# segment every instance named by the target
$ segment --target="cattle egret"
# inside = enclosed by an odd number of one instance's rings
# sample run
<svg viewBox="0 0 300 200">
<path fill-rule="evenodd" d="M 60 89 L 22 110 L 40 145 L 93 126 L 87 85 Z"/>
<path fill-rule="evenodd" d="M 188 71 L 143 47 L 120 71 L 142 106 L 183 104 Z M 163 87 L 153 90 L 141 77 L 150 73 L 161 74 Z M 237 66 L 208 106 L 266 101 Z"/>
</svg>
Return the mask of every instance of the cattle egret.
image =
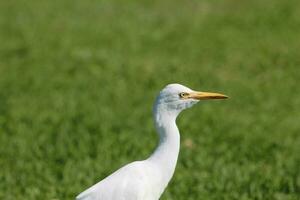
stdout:
<svg viewBox="0 0 300 200">
<path fill-rule="evenodd" d="M 180 147 L 180 136 L 179 131 L 176 125 L 176 119 L 180 112 L 188 108 L 202 100 L 217 99 L 224 99 L 229 97 L 222 94 L 207 92 L 197 92 L 179 84 L 169 84 L 161 91 L 156 99 L 153 109 L 154 122 L 160 139 L 157 147 L 150 157 L 146 160 L 133 162 L 124 166 L 112 174 L 83 192 L 76 197 L 76 200 L 158 200 L 172 177 L 175 169 Z"/>
</svg>

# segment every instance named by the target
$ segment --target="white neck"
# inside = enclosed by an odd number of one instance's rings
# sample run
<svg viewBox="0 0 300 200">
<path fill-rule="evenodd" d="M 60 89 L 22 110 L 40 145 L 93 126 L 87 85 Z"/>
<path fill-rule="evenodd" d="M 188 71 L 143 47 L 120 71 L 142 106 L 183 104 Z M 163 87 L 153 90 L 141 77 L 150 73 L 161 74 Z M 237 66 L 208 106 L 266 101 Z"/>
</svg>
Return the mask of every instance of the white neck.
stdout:
<svg viewBox="0 0 300 200">
<path fill-rule="evenodd" d="M 171 113 L 166 110 L 163 107 L 157 106 L 154 109 L 154 120 L 156 128 L 160 138 L 158 146 L 154 152 L 149 158 L 148 160 L 158 166 L 161 172 L 162 176 L 162 183 L 165 188 L 172 177 L 174 173 L 176 165 L 179 152 L 180 144 L 180 136 L 179 131 L 176 125 L 176 120 L 177 114 Z"/>
</svg>

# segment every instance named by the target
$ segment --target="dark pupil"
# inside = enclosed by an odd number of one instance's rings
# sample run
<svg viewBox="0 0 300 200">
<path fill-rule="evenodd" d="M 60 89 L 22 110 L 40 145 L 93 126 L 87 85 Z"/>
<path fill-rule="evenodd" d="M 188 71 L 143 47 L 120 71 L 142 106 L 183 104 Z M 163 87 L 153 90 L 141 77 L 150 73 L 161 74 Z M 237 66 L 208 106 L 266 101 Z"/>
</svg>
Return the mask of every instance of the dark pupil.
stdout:
<svg viewBox="0 0 300 200">
<path fill-rule="evenodd" d="M 186 96 L 186 93 L 180 93 L 180 97 L 182 97 Z"/>
</svg>

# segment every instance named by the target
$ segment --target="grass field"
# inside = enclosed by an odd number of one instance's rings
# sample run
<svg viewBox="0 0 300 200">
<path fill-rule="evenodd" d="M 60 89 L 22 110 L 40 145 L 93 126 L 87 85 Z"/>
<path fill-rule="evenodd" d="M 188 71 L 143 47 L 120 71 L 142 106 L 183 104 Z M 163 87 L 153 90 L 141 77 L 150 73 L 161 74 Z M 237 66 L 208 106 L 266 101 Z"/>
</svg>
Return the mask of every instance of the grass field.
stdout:
<svg viewBox="0 0 300 200">
<path fill-rule="evenodd" d="M 180 1 L 170 0 L 152 1 L 56 0 L 50 1 L 12 0 L 0 2 L 0 199 L 11 200 L 72 200 L 77 194 L 128 162 L 147 158 L 157 143 L 157 137 L 153 125 L 151 111 L 154 99 L 159 90 L 169 83 L 178 82 L 197 90 L 223 92 L 231 97 L 228 101 L 204 102 L 181 114 L 177 122 L 181 132 L 181 150 L 175 175 L 161 199 L 167 200 L 300 200 L 300 16 L 300 1 L 260 0 L 245 1 L 229 0 L 200 0 Z"/>
</svg>

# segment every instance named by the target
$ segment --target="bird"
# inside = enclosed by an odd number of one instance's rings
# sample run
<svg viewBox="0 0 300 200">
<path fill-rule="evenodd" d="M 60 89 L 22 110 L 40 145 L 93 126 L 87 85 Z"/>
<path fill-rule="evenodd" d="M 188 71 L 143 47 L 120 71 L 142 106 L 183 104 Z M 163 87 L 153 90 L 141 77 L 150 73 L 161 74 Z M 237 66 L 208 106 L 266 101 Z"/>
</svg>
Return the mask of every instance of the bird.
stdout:
<svg viewBox="0 0 300 200">
<path fill-rule="evenodd" d="M 101 181 L 92 186 L 76 196 L 76 200 L 158 200 L 166 188 L 174 173 L 180 149 L 180 135 L 179 130 L 176 124 L 176 119 L 180 112 L 194 105 L 203 100 L 218 99 L 225 99 L 229 97 L 219 93 L 195 91 L 187 87 L 177 83 L 169 84 L 161 90 L 156 98 L 153 108 L 153 114 L 154 122 L 159 138 L 159 142 L 155 150 L 147 159 L 130 163 L 122 167 Z"/>
</svg>

